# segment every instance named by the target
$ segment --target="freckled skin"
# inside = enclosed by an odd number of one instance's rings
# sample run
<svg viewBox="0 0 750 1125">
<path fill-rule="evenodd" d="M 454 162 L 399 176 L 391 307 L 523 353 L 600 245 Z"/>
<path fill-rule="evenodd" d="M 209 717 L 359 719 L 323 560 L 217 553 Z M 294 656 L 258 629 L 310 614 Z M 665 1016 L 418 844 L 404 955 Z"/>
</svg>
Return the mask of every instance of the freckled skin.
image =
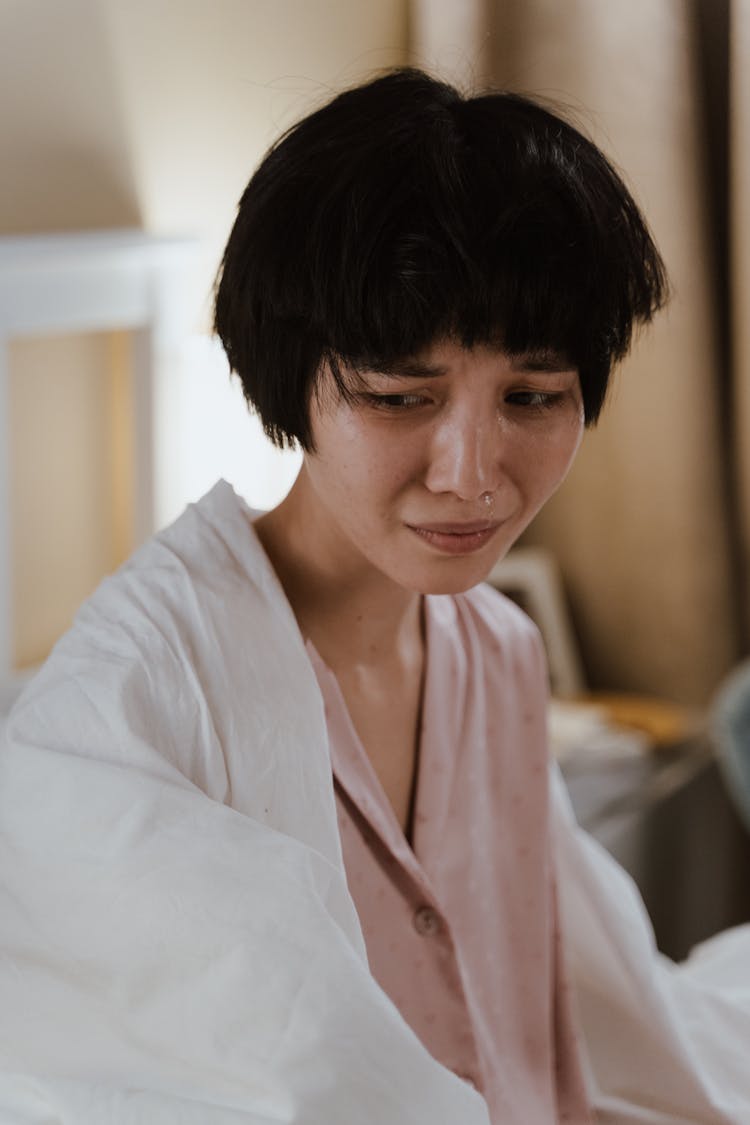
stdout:
<svg viewBox="0 0 750 1125">
<path fill-rule="evenodd" d="M 345 402 L 325 387 L 310 405 L 315 452 L 307 455 L 289 500 L 290 508 L 305 512 L 309 550 L 335 557 L 341 580 L 357 582 L 373 569 L 403 589 L 423 593 L 457 593 L 483 580 L 565 478 L 583 434 L 583 406 L 578 375 L 561 361 L 552 371 L 549 364 L 520 363 L 505 353 L 484 346 L 468 350 L 452 342 L 440 342 L 418 358 L 441 373 L 427 377 L 365 373 L 353 403 Z M 479 550 L 451 556 L 440 552 L 411 529 L 439 523 L 482 521 L 498 522 L 497 531 Z"/>
</svg>

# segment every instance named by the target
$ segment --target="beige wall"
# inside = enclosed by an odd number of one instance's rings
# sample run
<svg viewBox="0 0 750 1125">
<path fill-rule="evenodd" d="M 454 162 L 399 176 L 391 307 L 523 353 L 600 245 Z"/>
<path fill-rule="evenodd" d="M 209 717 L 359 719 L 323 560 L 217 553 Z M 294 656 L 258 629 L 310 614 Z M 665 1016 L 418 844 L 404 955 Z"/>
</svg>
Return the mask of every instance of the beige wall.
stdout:
<svg viewBox="0 0 750 1125">
<path fill-rule="evenodd" d="M 263 151 L 280 131 L 334 89 L 405 59 L 407 0 L 93 0 L 0 0 L 0 135 L 3 153 L 0 180 L 0 235 L 122 226 L 197 235 L 203 247 L 196 275 L 196 324 L 207 325 L 211 281 L 239 194 Z M 118 385 L 111 362 L 112 342 L 103 337 L 18 343 L 12 355 L 12 447 L 16 654 L 19 664 L 37 660 L 69 621 L 78 602 L 122 554 L 122 523 L 113 476 L 113 448 L 122 437 L 112 430 L 112 412 Z"/>
<path fill-rule="evenodd" d="M 122 109 L 112 75 L 111 55 L 105 28 L 106 6 L 93 0 L 0 0 L 0 41 L 3 47 L 0 70 L 0 135 L 2 146 L 2 174 L 0 178 L 0 234 L 128 225 L 137 225 L 140 217 L 133 171 L 124 137 Z"/>
<path fill-rule="evenodd" d="M 16 664 L 21 667 L 40 661 L 67 625 L 75 610 L 102 576 L 120 562 L 121 540 L 113 498 L 117 493 L 117 445 L 110 440 L 113 412 L 116 407 L 114 377 L 110 375 L 112 338 L 103 333 L 84 336 L 13 341 L 10 351 L 11 383 L 12 538 L 14 543 L 13 602 L 18 614 L 13 647 Z"/>
</svg>

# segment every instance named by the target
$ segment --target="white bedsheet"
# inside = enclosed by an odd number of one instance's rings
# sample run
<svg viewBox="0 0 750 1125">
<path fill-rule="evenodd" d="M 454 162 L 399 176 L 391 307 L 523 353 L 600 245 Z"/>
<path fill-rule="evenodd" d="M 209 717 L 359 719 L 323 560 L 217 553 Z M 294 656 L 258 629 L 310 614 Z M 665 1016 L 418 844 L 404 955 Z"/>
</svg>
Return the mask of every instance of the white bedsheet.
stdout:
<svg viewBox="0 0 750 1125">
<path fill-rule="evenodd" d="M 552 779 L 556 824 L 556 847 L 562 915 L 568 954 L 587 1045 L 590 1084 L 601 1122 L 658 1125 L 699 1122 L 707 1125 L 750 1124 L 750 926 L 739 927 L 703 944 L 680 966 L 657 952 L 652 927 L 634 882 L 609 854 L 575 823 L 561 777 L 555 769 Z"/>
<path fill-rule="evenodd" d="M 246 510 L 227 485 L 221 485 L 102 586 L 19 703 L 8 726 L 8 745 L 0 760 L 0 1120 L 19 1125 L 268 1125 L 487 1125 L 486 1107 L 476 1093 L 429 1057 L 368 973 L 362 938 L 343 875 L 321 699 L 294 618 L 249 525 Z M 714 980 L 707 956 L 678 971 L 655 954 L 640 902 L 626 875 L 574 825 L 556 781 L 557 848 L 566 938 L 586 1036 L 589 1080 L 604 1122 L 750 1124 L 750 1014 L 745 933 L 731 936 L 738 979 Z"/>
<path fill-rule="evenodd" d="M 294 617 L 248 523 L 246 508 L 224 484 L 102 586 L 14 708 L 0 767 L 0 1121 L 39 1125 L 242 1123 L 487 1125 L 486 1105 L 475 1091 L 431 1058 L 369 975 L 359 923 L 344 881 L 322 702 Z"/>
</svg>

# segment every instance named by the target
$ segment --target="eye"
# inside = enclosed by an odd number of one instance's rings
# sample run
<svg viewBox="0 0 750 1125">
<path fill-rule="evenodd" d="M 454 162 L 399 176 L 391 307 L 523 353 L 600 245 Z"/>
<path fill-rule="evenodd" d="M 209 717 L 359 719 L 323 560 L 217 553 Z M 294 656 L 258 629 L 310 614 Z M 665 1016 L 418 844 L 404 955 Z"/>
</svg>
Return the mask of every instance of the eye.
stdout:
<svg viewBox="0 0 750 1125">
<path fill-rule="evenodd" d="M 563 397 L 559 392 L 545 392 L 528 390 L 512 392 L 507 396 L 506 401 L 510 403 L 524 408 L 543 409 L 552 407 L 558 403 Z"/>
<path fill-rule="evenodd" d="M 380 394 L 369 393 L 362 396 L 367 403 L 377 409 L 394 412 L 404 411 L 425 405 L 429 401 L 425 396 L 416 394 Z"/>
</svg>

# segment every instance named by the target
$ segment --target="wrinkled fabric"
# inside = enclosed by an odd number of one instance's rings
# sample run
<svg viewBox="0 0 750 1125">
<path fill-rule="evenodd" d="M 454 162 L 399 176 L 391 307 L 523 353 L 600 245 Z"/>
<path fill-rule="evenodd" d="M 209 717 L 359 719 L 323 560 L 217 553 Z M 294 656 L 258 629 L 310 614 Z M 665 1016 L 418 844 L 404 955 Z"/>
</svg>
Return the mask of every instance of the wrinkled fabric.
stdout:
<svg viewBox="0 0 750 1125">
<path fill-rule="evenodd" d="M 479 1095 L 431 1058 L 369 975 L 359 924 L 343 875 L 322 701 L 293 616 L 249 524 L 247 508 L 222 484 L 141 550 L 90 599 L 9 717 L 0 775 L 0 1121 L 39 1125 L 286 1123 L 349 1125 L 353 1122 L 487 1125 L 486 1107 Z"/>
<path fill-rule="evenodd" d="M 486 1106 L 478 1094 L 430 1057 L 369 973 L 360 926 L 344 877 L 321 695 L 290 608 L 250 525 L 250 513 L 227 485 L 221 484 L 101 585 L 21 698 L 8 720 L 0 765 L 0 1121 L 20 1125 L 272 1125 L 488 1125 Z M 743 1046 L 750 1043 L 748 993 L 713 975 L 711 949 L 678 970 L 657 956 L 639 898 L 623 872 L 576 828 L 556 790 L 554 853 L 565 943 L 585 1035 L 587 1081 L 603 1122 L 750 1124 L 750 1084 Z M 743 930 L 726 938 L 721 963 L 743 972 Z"/>
<path fill-rule="evenodd" d="M 371 972 L 434 1057 L 481 1089 L 494 1122 L 590 1121 L 579 1063 L 574 1016 L 559 951 L 557 914 L 550 857 L 546 721 L 547 675 L 541 640 L 531 621 L 511 602 L 484 584 L 462 595 L 424 597 L 425 676 L 410 845 L 354 727 L 336 678 L 308 640 L 308 648 L 323 696 L 336 789 L 338 818 L 347 880 L 363 930 Z"/>
<path fill-rule="evenodd" d="M 565 946 L 587 1049 L 590 1092 L 601 1123 L 615 1125 L 750 1125 L 750 926 L 737 927 L 699 946 L 687 961 L 678 966 L 657 951 L 650 922 L 634 882 L 603 848 L 577 826 L 560 775 L 556 770 L 552 775 L 555 849 Z"/>
</svg>

